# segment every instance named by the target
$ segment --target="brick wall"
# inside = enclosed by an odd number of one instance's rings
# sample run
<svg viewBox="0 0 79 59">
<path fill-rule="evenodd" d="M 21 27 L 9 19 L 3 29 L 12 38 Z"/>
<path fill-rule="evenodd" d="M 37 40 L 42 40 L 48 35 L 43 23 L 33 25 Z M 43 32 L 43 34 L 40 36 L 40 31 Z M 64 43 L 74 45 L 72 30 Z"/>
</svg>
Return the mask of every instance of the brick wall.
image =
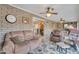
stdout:
<svg viewBox="0 0 79 59">
<path fill-rule="evenodd" d="M 32 16 L 32 15 L 27 12 L 26 12 L 22 10 L 20 10 L 11 6 L 7 5 L 0 5 L 0 43 L 3 41 L 5 33 L 7 32 L 14 31 L 22 30 L 33 29 L 32 24 L 32 22 L 29 24 L 24 24 L 22 21 L 22 17 L 29 17 L 29 20 L 32 21 Z M 7 14 L 11 14 L 15 16 L 16 16 L 17 20 L 18 21 L 13 24 L 8 23 L 5 19 L 5 17 Z"/>
</svg>

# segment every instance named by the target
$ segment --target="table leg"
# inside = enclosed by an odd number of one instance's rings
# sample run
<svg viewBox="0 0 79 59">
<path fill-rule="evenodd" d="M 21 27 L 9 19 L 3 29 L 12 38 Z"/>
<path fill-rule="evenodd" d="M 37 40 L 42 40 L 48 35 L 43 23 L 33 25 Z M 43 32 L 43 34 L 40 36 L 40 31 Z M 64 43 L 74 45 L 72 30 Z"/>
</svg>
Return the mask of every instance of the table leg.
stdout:
<svg viewBox="0 0 79 59">
<path fill-rule="evenodd" d="M 60 48 L 57 44 L 57 51 L 60 52 Z"/>
<path fill-rule="evenodd" d="M 67 54 L 67 48 L 63 48 L 64 52 L 64 54 Z"/>
<path fill-rule="evenodd" d="M 57 44 L 57 50 L 58 52 L 59 47 Z"/>
<path fill-rule="evenodd" d="M 57 44 L 57 50 L 59 53 L 63 53 L 66 54 L 67 53 L 67 49 L 69 48 L 65 48 L 59 47 Z"/>
<path fill-rule="evenodd" d="M 62 53 L 62 48 L 57 45 L 57 51 L 60 53 Z"/>
</svg>

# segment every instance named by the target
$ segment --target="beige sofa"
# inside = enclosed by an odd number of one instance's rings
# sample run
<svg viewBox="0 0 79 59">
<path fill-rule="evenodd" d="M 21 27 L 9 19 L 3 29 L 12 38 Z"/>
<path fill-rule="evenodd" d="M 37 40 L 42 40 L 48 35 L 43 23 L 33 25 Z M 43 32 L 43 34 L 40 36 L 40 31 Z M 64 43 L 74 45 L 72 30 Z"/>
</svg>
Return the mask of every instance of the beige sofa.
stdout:
<svg viewBox="0 0 79 59">
<path fill-rule="evenodd" d="M 3 47 L 3 51 L 4 51 L 8 54 L 14 54 L 12 53 L 17 54 L 22 54 L 27 53 L 32 49 L 36 48 L 37 47 L 41 44 L 42 38 L 38 35 L 36 35 L 33 31 L 29 30 L 26 30 L 22 31 L 17 31 L 6 33 L 5 39 Z M 13 37 L 17 37 L 18 36 L 19 37 L 21 41 L 23 41 L 21 44 L 17 44 L 12 41 L 11 38 L 13 39 Z M 23 39 L 25 40 L 24 42 Z M 15 41 L 15 38 L 14 39 Z M 22 40 L 21 40 L 21 39 L 22 39 Z"/>
</svg>

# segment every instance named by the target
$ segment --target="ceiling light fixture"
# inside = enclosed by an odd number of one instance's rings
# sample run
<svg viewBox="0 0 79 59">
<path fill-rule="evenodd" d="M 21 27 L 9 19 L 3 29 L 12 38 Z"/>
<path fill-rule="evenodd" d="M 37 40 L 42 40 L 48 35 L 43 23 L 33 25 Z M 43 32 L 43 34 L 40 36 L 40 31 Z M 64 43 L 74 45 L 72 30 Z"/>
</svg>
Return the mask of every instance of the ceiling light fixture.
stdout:
<svg viewBox="0 0 79 59">
<path fill-rule="evenodd" d="M 48 7 L 47 7 L 45 12 L 39 13 L 42 14 L 46 14 L 46 17 L 49 17 L 53 15 L 57 15 L 58 13 L 57 12 L 53 12 L 54 8 Z"/>
<path fill-rule="evenodd" d="M 53 14 L 50 13 L 47 13 L 46 16 L 49 17 Z"/>
</svg>

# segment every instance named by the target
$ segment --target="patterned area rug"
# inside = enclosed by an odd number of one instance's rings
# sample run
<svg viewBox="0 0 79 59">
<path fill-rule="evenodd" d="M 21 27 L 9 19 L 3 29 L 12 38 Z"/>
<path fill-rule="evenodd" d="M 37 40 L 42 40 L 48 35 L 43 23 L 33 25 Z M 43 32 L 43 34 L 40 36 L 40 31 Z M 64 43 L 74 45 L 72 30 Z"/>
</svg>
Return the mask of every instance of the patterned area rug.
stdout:
<svg viewBox="0 0 79 59">
<path fill-rule="evenodd" d="M 57 45 L 55 43 L 49 42 L 42 42 L 42 44 L 38 47 L 36 49 L 30 50 L 31 51 L 27 53 L 29 54 L 64 54 L 57 51 Z M 79 54 L 79 51 L 76 51 L 72 48 L 70 48 L 67 53 L 68 54 Z"/>
</svg>

